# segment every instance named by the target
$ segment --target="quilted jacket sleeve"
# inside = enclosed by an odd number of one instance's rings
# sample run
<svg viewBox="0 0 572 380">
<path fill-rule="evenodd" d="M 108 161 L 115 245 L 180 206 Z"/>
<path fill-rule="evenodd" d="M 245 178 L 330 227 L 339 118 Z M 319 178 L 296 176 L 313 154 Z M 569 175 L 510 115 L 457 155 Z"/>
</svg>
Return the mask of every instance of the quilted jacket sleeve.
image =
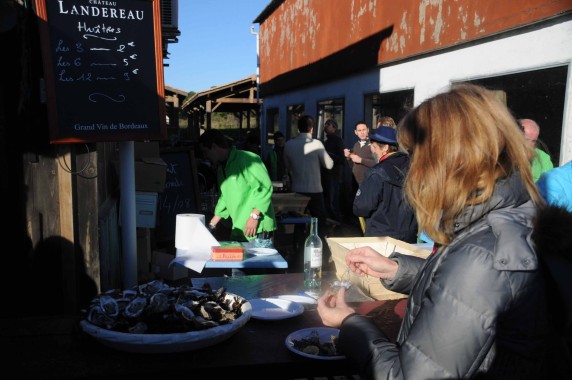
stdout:
<svg viewBox="0 0 572 380">
<path fill-rule="evenodd" d="M 392 280 L 380 280 L 383 286 L 392 291 L 404 294 L 409 294 L 412 288 L 414 280 L 418 272 L 427 260 L 418 257 L 400 254 L 398 251 L 388 257 L 398 263 L 398 270 L 394 279 Z"/>
<path fill-rule="evenodd" d="M 401 327 L 397 343 L 390 342 L 385 334 L 366 317 L 357 315 L 347 319 L 341 327 L 339 343 L 341 349 L 359 369 L 362 376 L 369 379 L 456 379 L 474 376 L 477 370 L 485 363 L 493 345 L 499 322 L 497 316 L 505 314 L 507 307 L 516 303 L 512 298 L 516 283 L 527 280 L 528 273 L 518 273 L 518 278 L 511 278 L 491 269 L 492 263 L 483 247 L 466 247 L 465 252 L 445 258 L 436 271 L 424 270 L 415 280 L 415 286 L 420 286 L 425 290 L 410 295 L 407 312 Z M 394 282 L 394 288 L 406 289 L 405 276 L 411 276 L 419 262 L 408 257 L 399 257 L 402 274 Z"/>
</svg>

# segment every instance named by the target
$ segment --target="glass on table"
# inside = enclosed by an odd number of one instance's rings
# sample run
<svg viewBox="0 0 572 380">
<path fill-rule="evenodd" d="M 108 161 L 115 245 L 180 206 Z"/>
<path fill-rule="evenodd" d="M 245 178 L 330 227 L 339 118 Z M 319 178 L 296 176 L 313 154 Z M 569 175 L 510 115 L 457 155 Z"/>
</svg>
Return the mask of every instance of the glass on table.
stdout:
<svg viewBox="0 0 572 380">
<path fill-rule="evenodd" d="M 272 248 L 273 246 L 273 233 L 264 231 L 260 233 L 259 233 L 252 242 L 254 248 Z"/>
<path fill-rule="evenodd" d="M 348 266 L 346 269 L 340 277 L 340 278 L 335 280 L 330 283 L 330 290 L 329 290 L 331 294 L 337 294 L 340 288 L 344 287 L 347 291 L 351 286 L 350 275 L 350 269 Z"/>
</svg>

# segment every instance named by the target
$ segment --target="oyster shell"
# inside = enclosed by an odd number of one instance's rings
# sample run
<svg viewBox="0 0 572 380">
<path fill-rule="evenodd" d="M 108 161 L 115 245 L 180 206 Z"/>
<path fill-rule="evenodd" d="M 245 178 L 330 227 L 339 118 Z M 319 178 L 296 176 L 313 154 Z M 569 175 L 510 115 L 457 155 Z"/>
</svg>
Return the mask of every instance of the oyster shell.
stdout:
<svg viewBox="0 0 572 380">
<path fill-rule="evenodd" d="M 148 312 L 151 313 L 162 313 L 167 311 L 169 307 L 169 300 L 168 296 L 163 293 L 157 293 L 152 296 L 151 295 L 150 301 L 148 307 Z"/>
<path fill-rule="evenodd" d="M 105 314 L 111 317 L 114 317 L 118 315 L 120 307 L 119 306 L 116 299 L 111 296 L 107 295 L 104 295 L 99 299 L 99 303 L 102 310 Z"/>
<path fill-rule="evenodd" d="M 128 317 L 134 318 L 138 317 L 142 314 L 144 310 L 147 305 L 147 299 L 144 297 L 138 296 L 129 303 L 125 309 L 124 314 Z"/>
</svg>

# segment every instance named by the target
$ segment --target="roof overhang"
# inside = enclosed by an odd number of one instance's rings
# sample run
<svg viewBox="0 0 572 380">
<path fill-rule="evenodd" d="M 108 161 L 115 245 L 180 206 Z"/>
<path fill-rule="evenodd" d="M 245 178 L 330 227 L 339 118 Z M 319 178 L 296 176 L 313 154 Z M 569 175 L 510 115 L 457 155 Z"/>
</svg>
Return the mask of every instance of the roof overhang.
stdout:
<svg viewBox="0 0 572 380">
<path fill-rule="evenodd" d="M 189 114 L 197 112 L 241 112 L 249 109 L 254 110 L 258 110 L 262 104 L 262 100 L 258 98 L 258 88 L 256 74 L 244 79 L 224 85 L 213 87 L 207 90 L 196 93 L 185 101 L 182 106 L 183 111 Z"/>
</svg>

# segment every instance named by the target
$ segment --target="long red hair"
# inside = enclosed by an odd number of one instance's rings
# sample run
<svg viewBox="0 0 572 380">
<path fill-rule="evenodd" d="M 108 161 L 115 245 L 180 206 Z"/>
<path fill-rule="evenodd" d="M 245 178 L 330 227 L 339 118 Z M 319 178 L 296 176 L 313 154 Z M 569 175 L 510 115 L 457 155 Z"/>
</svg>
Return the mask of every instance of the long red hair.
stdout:
<svg viewBox="0 0 572 380">
<path fill-rule="evenodd" d="M 531 198 L 538 205 L 544 204 L 533 181 L 530 165 L 534 152 L 525 139 L 516 121 L 504 103 L 492 92 L 480 86 L 469 84 L 456 84 L 450 90 L 428 99 L 407 114 L 398 125 L 398 139 L 400 146 L 411 154 L 411 166 L 406 179 L 405 192 L 408 201 L 415 210 L 420 228 L 437 243 L 446 244 L 452 239 L 455 220 L 466 206 L 486 202 L 492 196 L 496 181 L 518 171 Z"/>
</svg>

